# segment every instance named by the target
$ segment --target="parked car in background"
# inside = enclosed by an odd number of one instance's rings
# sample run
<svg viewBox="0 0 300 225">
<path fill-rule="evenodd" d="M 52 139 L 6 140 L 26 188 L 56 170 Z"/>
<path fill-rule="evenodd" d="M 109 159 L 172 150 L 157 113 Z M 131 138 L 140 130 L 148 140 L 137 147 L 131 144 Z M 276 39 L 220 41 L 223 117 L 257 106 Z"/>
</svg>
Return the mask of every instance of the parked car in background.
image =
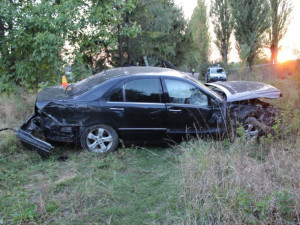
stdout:
<svg viewBox="0 0 300 225">
<path fill-rule="evenodd" d="M 206 74 L 206 83 L 220 81 L 226 81 L 227 79 L 227 75 L 225 70 L 224 69 L 224 68 L 217 66 L 212 66 L 214 67 L 209 67 Z"/>
<path fill-rule="evenodd" d="M 143 144 L 148 143 L 159 143 L 169 140 L 179 141 L 191 135 L 204 135 L 222 136 L 228 131 L 229 109 L 226 104 L 229 97 L 223 98 L 231 89 L 226 90 L 216 86 L 212 90 L 197 80 L 176 70 L 156 67 L 124 67 L 104 71 L 79 82 L 70 85 L 65 89 L 60 86 L 46 88 L 38 94 L 35 106 L 34 112 L 20 128 L 17 135 L 24 144 L 45 154 L 49 153 L 53 146 L 39 137 L 49 141 L 70 142 L 81 145 L 85 149 L 95 152 L 100 152 L 104 153 L 116 150 L 120 139 L 125 143 Z M 235 110 L 241 122 L 245 122 L 247 118 L 251 116 L 262 122 L 259 118 L 261 114 L 257 114 L 251 109 L 248 114 L 244 106 L 242 110 Z M 275 88 L 269 91 L 274 93 L 273 97 L 280 97 L 280 91 Z M 248 121 L 256 126 L 257 122 Z M 249 100 L 253 98 L 249 93 Z M 247 102 L 247 97 L 242 100 Z M 245 90 L 251 92 L 250 88 Z"/>
</svg>

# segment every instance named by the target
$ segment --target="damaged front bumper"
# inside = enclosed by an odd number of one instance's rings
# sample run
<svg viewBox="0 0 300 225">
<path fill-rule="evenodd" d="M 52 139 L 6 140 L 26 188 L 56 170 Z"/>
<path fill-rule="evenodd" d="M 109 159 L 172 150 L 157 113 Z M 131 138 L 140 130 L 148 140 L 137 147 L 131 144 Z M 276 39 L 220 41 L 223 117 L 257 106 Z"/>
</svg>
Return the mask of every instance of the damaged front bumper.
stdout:
<svg viewBox="0 0 300 225">
<path fill-rule="evenodd" d="M 37 128 L 33 121 L 35 117 L 35 114 L 32 114 L 20 127 L 16 134 L 20 141 L 27 147 L 33 150 L 36 150 L 41 156 L 48 157 L 50 152 L 50 150 L 54 148 L 51 144 L 44 141 L 36 137 L 32 134 Z"/>
</svg>

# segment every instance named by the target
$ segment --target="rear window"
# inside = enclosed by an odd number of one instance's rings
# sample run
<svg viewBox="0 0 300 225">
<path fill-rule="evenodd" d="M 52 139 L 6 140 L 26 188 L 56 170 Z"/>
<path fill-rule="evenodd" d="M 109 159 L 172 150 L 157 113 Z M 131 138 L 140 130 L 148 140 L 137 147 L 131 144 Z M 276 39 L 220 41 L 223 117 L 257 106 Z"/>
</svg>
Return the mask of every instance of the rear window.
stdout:
<svg viewBox="0 0 300 225">
<path fill-rule="evenodd" d="M 109 80 L 109 76 L 107 75 L 106 71 L 99 73 L 82 80 L 74 84 L 72 84 L 71 91 L 67 93 L 70 95 L 78 95 L 86 92 L 91 89 L 95 86 L 100 84 L 108 80 Z"/>
<path fill-rule="evenodd" d="M 211 68 L 211 73 L 224 73 L 225 72 L 224 69 L 220 68 Z"/>
</svg>

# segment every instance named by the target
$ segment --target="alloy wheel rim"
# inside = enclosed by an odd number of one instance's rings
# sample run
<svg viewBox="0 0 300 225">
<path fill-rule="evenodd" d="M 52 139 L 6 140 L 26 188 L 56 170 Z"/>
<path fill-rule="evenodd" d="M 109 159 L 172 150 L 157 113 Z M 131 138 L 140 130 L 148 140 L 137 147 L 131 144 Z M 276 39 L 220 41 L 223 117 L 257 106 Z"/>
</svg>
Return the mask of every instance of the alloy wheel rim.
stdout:
<svg viewBox="0 0 300 225">
<path fill-rule="evenodd" d="M 259 132 L 258 128 L 252 124 L 245 124 L 244 127 L 244 131 L 246 135 L 247 139 L 253 141 L 257 139 Z"/>
<path fill-rule="evenodd" d="M 111 134 L 108 130 L 101 128 L 96 128 L 98 129 L 91 130 L 88 134 L 86 140 L 87 145 L 89 149 L 90 150 L 94 152 L 101 152 L 103 153 L 108 151 L 111 147 L 113 143 L 113 138 Z"/>
</svg>

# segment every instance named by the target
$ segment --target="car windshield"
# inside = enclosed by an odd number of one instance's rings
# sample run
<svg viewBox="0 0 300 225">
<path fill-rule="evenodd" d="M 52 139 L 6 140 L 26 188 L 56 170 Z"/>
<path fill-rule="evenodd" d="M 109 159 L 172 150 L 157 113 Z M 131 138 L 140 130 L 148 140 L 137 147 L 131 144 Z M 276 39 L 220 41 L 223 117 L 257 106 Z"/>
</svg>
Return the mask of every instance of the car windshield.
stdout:
<svg viewBox="0 0 300 225">
<path fill-rule="evenodd" d="M 220 68 L 211 68 L 211 73 L 224 73 L 225 72 L 224 69 Z"/>
<path fill-rule="evenodd" d="M 71 90 L 67 92 L 70 95 L 78 95 L 83 93 L 89 90 L 95 86 L 96 85 L 98 85 L 109 79 L 109 77 L 106 71 L 103 71 L 103 72 L 96 74 L 80 81 L 74 84 L 73 85 L 72 83 Z"/>
</svg>

